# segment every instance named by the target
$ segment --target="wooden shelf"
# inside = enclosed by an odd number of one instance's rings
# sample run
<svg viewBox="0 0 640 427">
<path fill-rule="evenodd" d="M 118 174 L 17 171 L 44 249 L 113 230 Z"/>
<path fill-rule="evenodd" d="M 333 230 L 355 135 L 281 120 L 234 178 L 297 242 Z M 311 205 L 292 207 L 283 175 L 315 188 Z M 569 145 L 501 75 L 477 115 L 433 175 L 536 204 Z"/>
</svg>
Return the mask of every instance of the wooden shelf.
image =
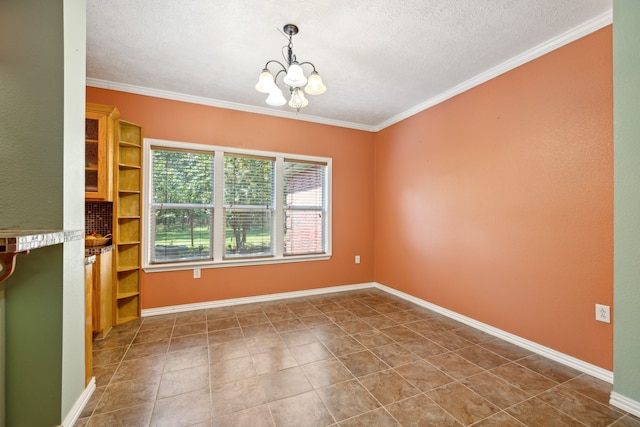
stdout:
<svg viewBox="0 0 640 427">
<path fill-rule="evenodd" d="M 120 140 L 119 143 L 120 146 L 127 147 L 135 147 L 139 148 L 142 147 L 138 144 L 131 142 Z"/>
<path fill-rule="evenodd" d="M 139 270 L 140 267 L 136 265 L 129 265 L 127 266 L 120 266 L 117 268 L 117 272 L 123 272 L 134 271 Z"/>
<path fill-rule="evenodd" d="M 119 293 L 117 294 L 117 298 L 118 300 L 123 299 L 134 297 L 140 295 L 140 293 L 138 292 L 130 292 L 126 293 Z"/>
<path fill-rule="evenodd" d="M 140 302 L 141 259 L 142 255 L 141 247 L 142 233 L 141 215 L 142 199 L 142 130 L 140 126 L 120 120 L 119 125 L 120 139 L 116 147 L 115 160 L 115 185 L 114 218 L 115 270 L 116 282 L 114 292 L 114 315 L 116 324 L 122 324 L 139 318 L 141 309 Z"/>
<path fill-rule="evenodd" d="M 139 318 L 139 316 L 132 316 L 130 317 L 118 318 L 117 321 L 116 325 L 120 325 L 126 323 L 140 319 Z"/>
</svg>

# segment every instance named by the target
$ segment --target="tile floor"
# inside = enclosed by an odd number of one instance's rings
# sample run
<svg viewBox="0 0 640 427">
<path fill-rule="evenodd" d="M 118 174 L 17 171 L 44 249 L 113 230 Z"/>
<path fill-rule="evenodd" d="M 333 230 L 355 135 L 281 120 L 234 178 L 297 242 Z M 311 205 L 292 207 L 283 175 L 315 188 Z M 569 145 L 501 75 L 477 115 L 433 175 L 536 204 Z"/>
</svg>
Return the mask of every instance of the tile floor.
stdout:
<svg viewBox="0 0 640 427">
<path fill-rule="evenodd" d="M 104 340 L 94 342 L 94 366 L 97 388 L 76 426 L 251 426 L 523 426 L 640 426 L 640 419 L 608 405 L 611 385 L 378 290 L 372 289 L 150 317 L 114 328 Z"/>
</svg>

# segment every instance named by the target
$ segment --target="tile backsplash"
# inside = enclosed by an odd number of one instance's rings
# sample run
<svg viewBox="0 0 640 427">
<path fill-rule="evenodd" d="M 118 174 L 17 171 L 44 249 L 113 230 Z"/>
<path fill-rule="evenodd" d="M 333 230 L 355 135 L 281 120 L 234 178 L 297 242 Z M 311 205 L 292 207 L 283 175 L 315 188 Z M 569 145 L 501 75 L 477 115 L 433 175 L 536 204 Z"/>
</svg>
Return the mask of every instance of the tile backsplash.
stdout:
<svg viewBox="0 0 640 427">
<path fill-rule="evenodd" d="M 96 232 L 104 235 L 112 233 L 113 203 L 111 202 L 85 202 L 85 233 L 90 234 L 88 233 Z"/>
</svg>

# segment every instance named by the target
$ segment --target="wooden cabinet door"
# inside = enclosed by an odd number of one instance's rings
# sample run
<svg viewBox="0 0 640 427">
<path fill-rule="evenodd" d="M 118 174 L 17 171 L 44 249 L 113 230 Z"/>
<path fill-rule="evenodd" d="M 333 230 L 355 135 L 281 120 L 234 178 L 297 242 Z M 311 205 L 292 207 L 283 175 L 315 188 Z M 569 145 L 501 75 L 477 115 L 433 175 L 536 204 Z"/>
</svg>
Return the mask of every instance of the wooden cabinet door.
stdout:
<svg viewBox="0 0 640 427">
<path fill-rule="evenodd" d="M 120 115 L 119 111 L 114 107 L 95 104 L 87 104 L 85 122 L 85 199 L 97 201 L 113 201 L 113 182 L 114 142 L 117 137 L 117 121 Z"/>
</svg>

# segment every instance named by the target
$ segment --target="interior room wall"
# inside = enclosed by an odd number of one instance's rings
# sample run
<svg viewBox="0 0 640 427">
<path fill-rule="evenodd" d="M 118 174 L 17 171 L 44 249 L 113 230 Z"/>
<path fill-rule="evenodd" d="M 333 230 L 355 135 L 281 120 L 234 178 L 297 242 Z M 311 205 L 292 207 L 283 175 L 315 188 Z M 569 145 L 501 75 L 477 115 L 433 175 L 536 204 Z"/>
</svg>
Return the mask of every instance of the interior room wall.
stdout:
<svg viewBox="0 0 640 427">
<path fill-rule="evenodd" d="M 640 205 L 640 123 L 639 117 L 640 105 L 640 52 L 638 48 L 640 41 L 640 3 L 635 0 L 615 0 L 614 5 L 613 47 L 614 57 L 614 75 L 615 193 L 615 259 L 614 364 L 615 377 L 614 386 L 614 393 L 634 401 L 634 413 L 640 416 L 640 316 Z"/>
<path fill-rule="evenodd" d="M 605 369 L 612 370 L 613 325 L 595 321 L 595 303 L 613 306 L 613 203 L 612 32 L 609 26 L 537 59 L 375 134 L 376 155 L 375 206 L 375 281 Z"/>
<path fill-rule="evenodd" d="M 7 0 L 2 5 L 0 86 L 0 137 L 2 164 L 0 168 L 0 229 L 55 230 L 83 228 L 83 193 L 81 176 L 84 163 L 82 134 L 83 110 L 85 0 L 67 0 L 54 2 Z M 4 284 L 6 373 L 3 399 L 7 410 L 0 422 L 10 426 L 59 426 L 84 389 L 84 299 L 83 244 L 79 241 L 40 248 L 18 256 L 16 271 Z M 70 25 L 67 20 L 72 17 L 79 20 Z"/>
<path fill-rule="evenodd" d="M 267 265 L 202 269 L 201 279 L 193 279 L 192 270 L 144 273 L 142 284 L 142 309 L 209 301 L 371 282 L 373 278 L 373 206 L 374 158 L 373 135 L 368 132 L 224 109 L 121 92 L 87 87 L 87 102 L 117 106 L 121 114 L 121 119 L 142 125 L 145 137 L 203 144 L 328 157 L 333 158 L 332 191 L 332 234 L 333 252 L 331 260 Z M 361 264 L 354 264 L 355 255 L 361 255 Z"/>
</svg>

